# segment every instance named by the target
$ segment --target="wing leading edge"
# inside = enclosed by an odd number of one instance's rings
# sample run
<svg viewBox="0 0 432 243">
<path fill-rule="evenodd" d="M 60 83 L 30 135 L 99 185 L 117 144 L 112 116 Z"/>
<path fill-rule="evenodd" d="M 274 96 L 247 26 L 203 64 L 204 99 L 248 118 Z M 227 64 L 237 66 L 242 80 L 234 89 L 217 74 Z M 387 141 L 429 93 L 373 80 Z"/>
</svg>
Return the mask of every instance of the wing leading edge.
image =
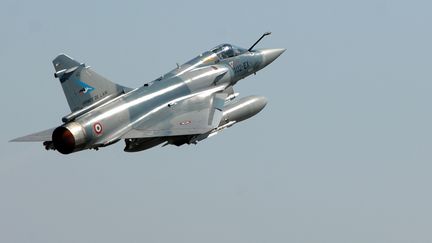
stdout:
<svg viewBox="0 0 432 243">
<path fill-rule="evenodd" d="M 52 139 L 52 134 L 55 129 L 56 128 L 51 128 L 49 129 L 31 134 L 13 139 L 8 142 L 40 142 L 51 141 Z"/>
</svg>

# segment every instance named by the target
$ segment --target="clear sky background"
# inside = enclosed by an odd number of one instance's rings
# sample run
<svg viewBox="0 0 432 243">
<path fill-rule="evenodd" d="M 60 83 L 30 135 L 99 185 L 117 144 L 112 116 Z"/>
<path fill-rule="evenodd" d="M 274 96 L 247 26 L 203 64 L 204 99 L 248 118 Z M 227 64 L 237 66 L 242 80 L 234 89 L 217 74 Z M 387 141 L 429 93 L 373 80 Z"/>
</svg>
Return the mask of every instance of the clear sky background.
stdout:
<svg viewBox="0 0 432 243">
<path fill-rule="evenodd" d="M 1 0 L 0 5 L 0 67 L 2 90 L 0 165 L 0 242 L 179 242 L 183 243 L 320 242 L 336 243 L 359 242 L 432 242 L 432 138 L 431 92 L 432 88 L 432 1 L 367 0 L 361 1 L 246 1 L 146 2 L 32 1 Z M 274 33 L 258 45 L 262 48 L 287 48 L 286 52 L 272 64 L 254 76 L 241 81 L 235 88 L 242 95 L 259 94 L 268 97 L 269 105 L 256 116 L 194 146 L 156 148 L 138 153 L 125 153 L 123 141 L 98 151 L 85 151 L 65 156 L 53 151 L 46 152 L 41 143 L 7 143 L 10 139 L 59 125 L 69 110 L 58 80 L 54 79 L 51 60 L 59 53 L 66 53 L 114 81 L 132 87 L 138 87 L 214 46 L 226 42 L 248 48 L 266 30 Z"/>
</svg>

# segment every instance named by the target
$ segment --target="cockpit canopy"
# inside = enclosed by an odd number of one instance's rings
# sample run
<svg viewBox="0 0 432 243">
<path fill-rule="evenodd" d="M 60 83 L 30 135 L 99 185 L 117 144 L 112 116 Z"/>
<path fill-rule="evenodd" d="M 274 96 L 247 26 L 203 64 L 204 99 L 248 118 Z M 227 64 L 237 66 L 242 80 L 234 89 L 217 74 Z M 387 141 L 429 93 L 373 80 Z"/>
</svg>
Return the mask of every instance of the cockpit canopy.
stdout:
<svg viewBox="0 0 432 243">
<path fill-rule="evenodd" d="M 221 44 L 211 49 L 210 51 L 218 55 L 218 56 L 221 60 L 239 55 L 244 53 L 248 51 L 247 50 L 230 44 Z"/>
<path fill-rule="evenodd" d="M 192 59 L 187 62 L 181 66 L 167 73 L 161 77 L 156 80 L 159 80 L 163 78 L 167 78 L 178 75 L 202 66 L 207 65 L 211 65 L 217 63 L 222 60 L 240 55 L 248 51 L 247 50 L 230 44 L 222 44 L 213 48 L 209 51 L 207 51 Z"/>
</svg>

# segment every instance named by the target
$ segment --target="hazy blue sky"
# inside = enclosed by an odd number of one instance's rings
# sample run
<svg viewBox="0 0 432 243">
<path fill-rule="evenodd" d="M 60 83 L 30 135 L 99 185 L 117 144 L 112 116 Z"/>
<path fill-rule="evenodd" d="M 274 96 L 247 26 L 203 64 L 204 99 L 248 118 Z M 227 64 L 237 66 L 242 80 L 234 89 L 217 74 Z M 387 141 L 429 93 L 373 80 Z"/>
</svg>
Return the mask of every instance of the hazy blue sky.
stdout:
<svg viewBox="0 0 432 243">
<path fill-rule="evenodd" d="M 388 1 L 378 0 L 348 1 L 204 1 L 188 2 L 142 1 L 117 3 L 80 1 L 29 1 L 1 0 L 0 5 L 0 67 L 2 90 L 0 165 L 0 242 L 135 242 L 178 243 L 324 242 L 333 243 L 432 242 L 432 128 L 431 99 L 432 85 L 432 1 Z M 235 87 L 242 95 L 259 94 L 268 97 L 269 103 L 260 114 L 194 146 L 156 148 L 140 153 L 123 153 L 123 142 L 98 151 L 85 151 L 67 156 L 45 151 L 40 143 L 7 143 L 12 138 L 59 125 L 69 110 L 59 83 L 54 78 L 51 60 L 61 51 L 91 66 L 98 72 L 116 82 L 132 87 L 140 86 L 213 46 L 225 42 L 248 47 L 265 31 L 273 31 L 272 35 L 258 45 L 263 48 L 288 48 L 281 57 L 257 75 L 244 80 Z"/>
</svg>

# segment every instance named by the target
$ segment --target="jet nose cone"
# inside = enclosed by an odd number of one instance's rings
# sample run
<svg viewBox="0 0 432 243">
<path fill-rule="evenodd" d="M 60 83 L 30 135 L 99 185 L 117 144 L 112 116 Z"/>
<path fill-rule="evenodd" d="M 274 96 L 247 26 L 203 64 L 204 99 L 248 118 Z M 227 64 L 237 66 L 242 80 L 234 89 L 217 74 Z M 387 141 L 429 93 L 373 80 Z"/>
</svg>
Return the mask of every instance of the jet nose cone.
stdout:
<svg viewBox="0 0 432 243">
<path fill-rule="evenodd" d="M 262 68 L 266 66 L 271 63 L 281 55 L 286 49 L 280 48 L 275 48 L 273 49 L 266 49 L 260 50 L 260 52 L 263 58 L 261 63 L 260 68 Z"/>
</svg>

